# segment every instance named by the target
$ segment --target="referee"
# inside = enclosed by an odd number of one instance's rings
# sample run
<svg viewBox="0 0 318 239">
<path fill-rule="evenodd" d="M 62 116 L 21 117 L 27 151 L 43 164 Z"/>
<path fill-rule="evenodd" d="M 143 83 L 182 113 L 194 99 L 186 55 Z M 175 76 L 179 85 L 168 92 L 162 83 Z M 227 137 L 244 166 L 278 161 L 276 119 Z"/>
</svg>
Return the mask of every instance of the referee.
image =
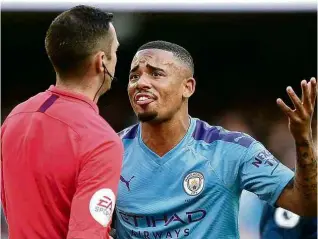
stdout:
<svg viewBox="0 0 318 239">
<path fill-rule="evenodd" d="M 123 149 L 120 139 L 111 127 L 99 115 L 97 101 L 100 96 L 110 89 L 117 60 L 116 51 L 119 45 L 114 27 L 111 22 L 112 14 L 106 13 L 98 9 L 86 6 L 77 6 L 59 15 L 51 24 L 46 34 L 45 45 L 48 56 L 56 72 L 56 85 L 43 92 L 36 95 L 14 108 L 5 121 L 1 128 L 2 151 L 1 156 L 1 180 L 2 186 L 1 199 L 8 224 L 10 239 L 38 239 L 42 238 L 59 239 L 105 239 L 109 237 L 111 218 L 114 209 L 122 161 Z"/>
</svg>

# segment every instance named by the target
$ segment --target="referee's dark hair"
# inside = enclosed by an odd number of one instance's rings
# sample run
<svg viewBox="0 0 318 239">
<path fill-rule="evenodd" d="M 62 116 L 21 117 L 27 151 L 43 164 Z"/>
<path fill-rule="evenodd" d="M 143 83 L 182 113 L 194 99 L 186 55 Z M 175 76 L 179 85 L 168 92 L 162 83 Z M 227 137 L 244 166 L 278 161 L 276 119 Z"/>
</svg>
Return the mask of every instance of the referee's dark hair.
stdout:
<svg viewBox="0 0 318 239">
<path fill-rule="evenodd" d="M 89 56 L 99 51 L 99 50 L 104 51 L 108 60 L 111 56 L 110 53 L 111 43 L 113 38 L 112 34 L 109 34 L 110 23 L 113 17 L 112 13 L 106 13 L 99 9 L 88 6 L 80 5 L 62 13 L 53 20 L 46 34 L 45 43 L 46 52 L 56 72 L 62 76 L 65 75 L 74 74 L 79 75 L 83 73 L 83 65 Z M 107 42 L 105 44 L 105 38 Z"/>
<path fill-rule="evenodd" d="M 141 46 L 138 50 L 139 51 L 147 49 L 158 49 L 167 51 L 172 52 L 175 56 L 177 58 L 186 65 L 188 66 L 192 73 L 193 75 L 194 73 L 194 66 L 193 59 L 191 55 L 186 49 L 181 46 L 174 43 L 169 42 L 165 41 L 158 40 L 156 41 L 152 41 L 145 44 Z"/>
</svg>

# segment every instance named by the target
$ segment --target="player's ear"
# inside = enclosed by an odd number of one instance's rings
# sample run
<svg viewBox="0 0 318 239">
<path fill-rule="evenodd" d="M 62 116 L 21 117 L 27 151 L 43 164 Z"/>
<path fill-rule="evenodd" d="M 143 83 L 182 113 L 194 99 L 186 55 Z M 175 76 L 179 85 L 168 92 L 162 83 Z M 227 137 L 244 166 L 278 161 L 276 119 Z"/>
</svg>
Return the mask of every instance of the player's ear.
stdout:
<svg viewBox="0 0 318 239">
<path fill-rule="evenodd" d="M 95 54 L 94 61 L 94 63 L 97 74 L 104 72 L 105 64 L 106 57 L 104 52 L 103 51 L 99 51 L 99 52 Z"/>
<path fill-rule="evenodd" d="M 190 78 L 188 78 L 183 81 L 183 97 L 185 98 L 189 98 L 193 94 L 195 90 L 196 82 L 194 78 L 192 77 Z"/>
</svg>

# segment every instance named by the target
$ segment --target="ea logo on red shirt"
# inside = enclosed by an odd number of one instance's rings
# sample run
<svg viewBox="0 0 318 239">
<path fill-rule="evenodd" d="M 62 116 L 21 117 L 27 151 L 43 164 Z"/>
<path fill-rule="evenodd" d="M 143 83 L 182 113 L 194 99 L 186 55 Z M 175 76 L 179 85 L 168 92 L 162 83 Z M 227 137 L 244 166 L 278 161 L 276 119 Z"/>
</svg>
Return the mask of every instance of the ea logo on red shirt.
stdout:
<svg viewBox="0 0 318 239">
<path fill-rule="evenodd" d="M 101 189 L 96 192 L 95 192 L 90 201 L 89 208 L 91 214 L 94 219 L 100 224 L 105 227 L 107 227 L 107 226 L 111 220 L 113 212 L 115 205 L 115 196 L 112 190 L 110 189 Z"/>
</svg>

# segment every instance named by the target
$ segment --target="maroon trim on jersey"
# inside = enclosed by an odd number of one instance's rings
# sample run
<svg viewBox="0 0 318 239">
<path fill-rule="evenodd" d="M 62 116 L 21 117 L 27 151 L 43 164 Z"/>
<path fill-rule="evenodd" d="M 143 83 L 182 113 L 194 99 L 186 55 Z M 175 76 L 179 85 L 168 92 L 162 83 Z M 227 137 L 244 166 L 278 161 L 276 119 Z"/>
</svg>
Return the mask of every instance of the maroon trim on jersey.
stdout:
<svg viewBox="0 0 318 239">
<path fill-rule="evenodd" d="M 40 112 L 44 113 L 48 108 L 52 106 L 52 105 L 59 97 L 58 95 L 54 95 L 54 94 L 50 96 L 40 107 L 37 111 Z"/>
<path fill-rule="evenodd" d="M 58 95 L 62 97 L 64 96 L 69 97 L 74 99 L 79 100 L 88 104 L 93 108 L 96 113 L 99 113 L 99 110 L 96 103 L 90 99 L 86 96 L 82 94 L 76 93 L 71 91 L 65 90 L 60 89 L 52 85 L 48 90 L 50 92 L 54 94 Z"/>
</svg>

